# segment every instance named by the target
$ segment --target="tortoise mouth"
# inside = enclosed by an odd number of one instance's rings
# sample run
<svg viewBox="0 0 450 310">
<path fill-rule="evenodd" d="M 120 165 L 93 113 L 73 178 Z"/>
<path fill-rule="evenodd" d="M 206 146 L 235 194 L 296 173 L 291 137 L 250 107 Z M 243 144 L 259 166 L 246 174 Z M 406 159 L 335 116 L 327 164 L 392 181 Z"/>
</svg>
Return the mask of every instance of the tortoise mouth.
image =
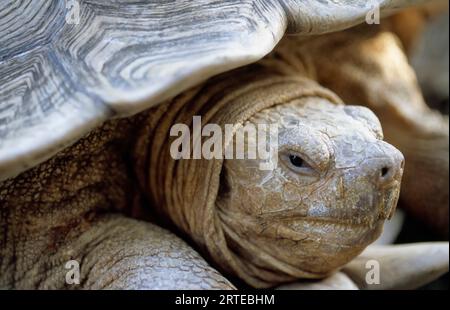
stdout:
<svg viewBox="0 0 450 310">
<path fill-rule="evenodd" d="M 389 188 L 385 188 L 379 195 L 367 195 L 361 196 L 357 202 L 352 205 L 341 202 L 333 206 L 321 207 L 312 207 L 308 210 L 299 208 L 298 210 L 286 210 L 272 213 L 265 215 L 275 222 L 303 222 L 313 224 L 318 224 L 334 226 L 356 227 L 363 227 L 370 229 L 374 227 L 379 223 L 391 218 L 395 211 L 399 197 L 400 188 L 398 182 L 394 182 Z"/>
<path fill-rule="evenodd" d="M 299 218 L 294 218 L 289 221 L 280 224 L 276 226 L 276 232 L 275 236 L 276 240 L 287 240 L 297 242 L 305 247 L 312 246 L 317 251 L 323 251 L 323 253 L 341 253 L 358 248 L 363 248 L 370 244 L 378 238 L 382 231 L 384 224 L 384 220 L 379 218 L 371 220 L 366 220 L 340 219 L 324 217 L 303 217 Z"/>
<path fill-rule="evenodd" d="M 291 219 L 294 221 L 301 220 L 309 223 L 313 223 L 331 225 L 336 227 L 340 226 L 351 227 L 364 227 L 371 228 L 381 221 L 385 220 L 378 217 L 372 216 L 367 218 L 363 217 L 346 218 L 324 217 L 312 217 L 296 218 Z"/>
<path fill-rule="evenodd" d="M 272 212 L 268 215 L 272 220 L 281 222 L 292 221 L 303 221 L 315 223 L 355 226 L 373 226 L 379 222 L 391 218 L 395 210 L 399 195 L 399 188 L 391 188 L 375 199 L 372 197 L 363 197 L 353 206 L 340 206 L 321 208 L 312 208 L 312 210 L 292 210 L 276 212 Z"/>
<path fill-rule="evenodd" d="M 383 193 L 379 208 L 380 212 L 380 216 L 384 219 L 391 219 L 393 216 L 395 212 L 398 203 L 400 192 L 400 182 L 399 180 L 395 180 L 390 187 L 386 188 Z"/>
</svg>

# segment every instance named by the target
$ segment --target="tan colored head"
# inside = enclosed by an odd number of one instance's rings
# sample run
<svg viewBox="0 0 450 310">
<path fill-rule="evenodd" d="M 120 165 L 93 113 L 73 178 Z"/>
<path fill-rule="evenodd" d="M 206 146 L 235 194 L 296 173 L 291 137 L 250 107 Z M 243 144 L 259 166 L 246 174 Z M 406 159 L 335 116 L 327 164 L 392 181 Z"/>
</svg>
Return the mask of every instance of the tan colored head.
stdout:
<svg viewBox="0 0 450 310">
<path fill-rule="evenodd" d="M 275 282 L 292 277 L 322 277 L 347 263 L 378 237 L 382 230 L 383 223 L 395 211 L 403 168 L 403 156 L 397 149 L 383 141 L 381 126 L 375 115 L 364 107 L 336 105 L 319 98 L 303 98 L 290 103 L 266 109 L 254 115 L 248 122 L 255 124 L 278 123 L 278 167 L 271 171 L 259 170 L 261 159 L 226 160 L 222 171 L 221 184 L 216 206 L 228 245 L 252 276 Z"/>
</svg>

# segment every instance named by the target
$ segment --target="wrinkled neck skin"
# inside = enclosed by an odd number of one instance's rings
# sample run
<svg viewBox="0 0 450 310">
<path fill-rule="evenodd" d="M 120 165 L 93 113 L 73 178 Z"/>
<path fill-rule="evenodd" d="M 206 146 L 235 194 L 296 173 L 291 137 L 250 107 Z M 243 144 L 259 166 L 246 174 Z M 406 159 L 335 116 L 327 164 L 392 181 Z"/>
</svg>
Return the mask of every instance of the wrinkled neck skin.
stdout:
<svg viewBox="0 0 450 310">
<path fill-rule="evenodd" d="M 260 159 L 225 160 L 219 197 L 216 204 L 229 247 L 248 272 L 247 276 L 259 286 L 268 286 L 298 278 L 319 278 L 327 276 L 349 262 L 380 235 L 384 221 L 392 216 L 397 203 L 402 173 L 403 157 L 399 151 L 383 141 L 381 127 L 375 115 L 366 108 L 350 106 L 337 106 L 321 98 L 306 98 L 268 109 L 255 115 L 248 122 L 254 124 L 278 123 L 279 133 L 277 156 L 278 160 L 277 168 L 271 171 L 259 170 Z M 292 154 L 303 159 L 302 167 L 293 166 L 290 160 Z M 256 143 L 247 137 L 247 144 Z"/>
</svg>

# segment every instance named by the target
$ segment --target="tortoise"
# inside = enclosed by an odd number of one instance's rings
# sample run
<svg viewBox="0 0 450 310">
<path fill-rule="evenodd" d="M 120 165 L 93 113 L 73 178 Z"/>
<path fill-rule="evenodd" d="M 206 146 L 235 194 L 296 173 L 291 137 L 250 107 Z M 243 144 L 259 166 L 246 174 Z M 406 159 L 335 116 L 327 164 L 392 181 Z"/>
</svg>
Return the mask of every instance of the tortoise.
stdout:
<svg viewBox="0 0 450 310">
<path fill-rule="evenodd" d="M 0 203 L 2 236 L 0 246 L 0 287 L 9 288 L 231 289 L 240 286 L 293 288 L 374 288 L 364 281 L 366 260 L 376 260 L 389 271 L 375 288 L 414 288 L 432 280 L 448 270 L 448 242 L 377 247 L 368 246 L 382 233 L 384 221 L 394 216 L 404 167 L 403 153 L 383 139 L 382 124 L 389 140 L 405 154 L 406 160 L 420 159 L 424 152 L 410 147 L 420 138 L 424 145 L 442 146 L 434 155 L 448 154 L 448 120 L 427 108 L 392 25 L 357 26 L 372 8 L 364 1 L 200 1 L 117 1 L 106 3 L 97 0 L 25 2 L 3 1 L 0 5 L 0 108 Z M 254 136 L 244 132 L 249 127 L 277 125 L 275 136 L 269 133 L 268 158 L 226 158 L 223 153 L 209 158 L 184 158 L 188 153 L 172 147 L 180 137 L 171 134 L 175 125 L 194 131 L 197 116 L 208 124 L 211 147 L 227 150 L 242 133 L 244 147 L 258 144 Z M 436 173 L 424 173 L 438 166 L 434 157 L 415 170 L 405 168 L 406 194 L 422 198 L 415 208 L 423 211 L 423 201 L 437 199 L 428 221 L 440 229 L 446 229 L 436 218 L 448 193 L 432 181 L 448 172 L 448 164 Z M 382 12 L 423 1 L 377 1 Z M 68 267 L 74 261 L 80 266 L 80 278 L 67 281 Z M 231 124 L 231 135 L 224 139 L 213 139 L 213 133 Z M 415 187 L 419 173 L 423 185 L 432 184 L 418 192 Z M 192 139 L 192 149 L 206 141 Z M 420 115 L 426 126 L 416 124 Z M 326 279 L 310 283 L 304 279 Z M 283 36 L 287 33 L 309 36 Z M 266 163 L 272 169 L 260 169 Z M 430 260 L 424 253 L 434 253 Z"/>
</svg>

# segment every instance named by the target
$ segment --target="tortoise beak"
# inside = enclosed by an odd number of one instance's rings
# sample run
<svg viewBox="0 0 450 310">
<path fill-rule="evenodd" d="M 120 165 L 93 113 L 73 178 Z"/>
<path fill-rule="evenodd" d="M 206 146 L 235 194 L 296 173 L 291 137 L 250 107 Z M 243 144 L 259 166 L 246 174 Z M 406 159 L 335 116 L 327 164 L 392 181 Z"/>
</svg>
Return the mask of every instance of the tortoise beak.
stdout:
<svg viewBox="0 0 450 310">
<path fill-rule="evenodd" d="M 379 206 L 379 210 L 380 216 L 382 219 L 386 219 L 390 220 L 393 216 L 395 212 L 399 197 L 400 191 L 400 185 L 398 181 L 398 184 L 393 185 L 390 189 L 385 190 L 383 194 L 383 198 Z"/>
</svg>

